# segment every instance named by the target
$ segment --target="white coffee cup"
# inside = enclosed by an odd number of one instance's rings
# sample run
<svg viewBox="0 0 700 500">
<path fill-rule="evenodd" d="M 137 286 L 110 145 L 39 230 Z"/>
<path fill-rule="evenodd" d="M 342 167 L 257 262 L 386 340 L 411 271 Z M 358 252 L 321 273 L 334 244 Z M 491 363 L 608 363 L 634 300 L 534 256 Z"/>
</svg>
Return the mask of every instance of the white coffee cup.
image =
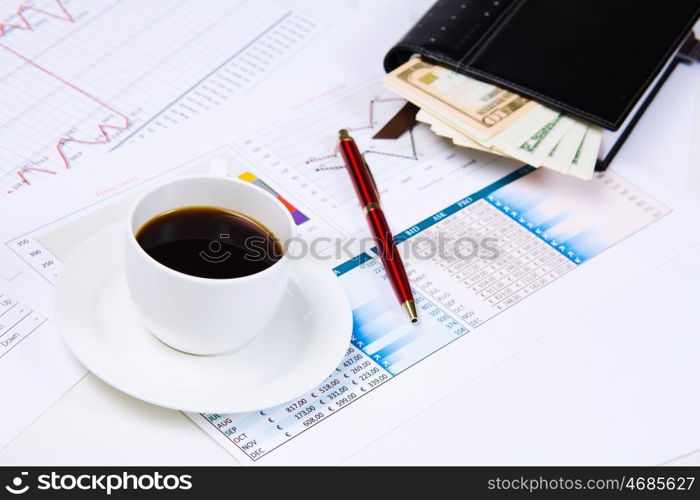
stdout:
<svg viewBox="0 0 700 500">
<path fill-rule="evenodd" d="M 153 334 L 167 345 L 184 352 L 203 355 L 221 353 L 238 349 L 253 339 L 273 316 L 284 295 L 289 278 L 290 264 L 289 257 L 285 254 L 271 266 L 257 273 L 242 277 L 225 279 L 204 278 L 185 274 L 167 267 L 149 256 L 136 240 L 136 233 L 150 219 L 167 211 L 192 206 L 212 206 L 235 211 L 262 223 L 283 245 L 295 236 L 296 228 L 291 215 L 281 202 L 264 190 L 250 183 L 235 179 L 211 175 L 181 177 L 162 184 L 146 193 L 134 204 L 128 217 L 126 253 L 126 278 L 133 302 L 143 321 Z"/>
</svg>

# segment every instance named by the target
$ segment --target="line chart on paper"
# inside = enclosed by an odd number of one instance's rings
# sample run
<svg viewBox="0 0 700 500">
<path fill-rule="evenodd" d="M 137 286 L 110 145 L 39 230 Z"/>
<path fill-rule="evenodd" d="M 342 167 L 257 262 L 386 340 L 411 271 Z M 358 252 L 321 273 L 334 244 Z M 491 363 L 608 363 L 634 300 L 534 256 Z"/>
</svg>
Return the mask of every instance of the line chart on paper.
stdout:
<svg viewBox="0 0 700 500">
<path fill-rule="evenodd" d="M 377 113 L 374 108 L 384 103 L 389 103 L 404 102 L 403 98 L 396 98 L 390 97 L 386 98 L 376 97 L 371 99 L 368 104 L 367 123 L 354 126 L 347 126 L 348 132 L 355 132 L 375 129 L 377 122 L 375 117 Z M 410 140 L 411 149 L 410 153 L 399 153 L 370 149 L 363 150 L 362 154 L 376 154 L 398 158 L 417 161 L 418 157 L 415 144 L 415 140 L 413 128 L 409 128 L 408 133 Z M 308 165 L 312 165 L 327 160 L 340 159 L 337 143 L 331 152 L 323 155 L 310 157 L 304 162 Z M 317 172 L 340 169 L 345 168 L 341 165 L 334 165 L 332 166 L 317 166 L 313 169 Z"/>
<path fill-rule="evenodd" d="M 286 189 L 298 199 L 311 200 L 323 209 L 319 210 L 340 233 L 349 235 L 367 228 L 363 220 L 357 217 L 357 198 L 344 170 L 343 163 L 337 149 L 337 135 L 340 128 L 347 128 L 357 142 L 375 177 L 385 208 L 392 214 L 400 214 L 408 205 L 417 205 L 418 200 L 437 205 L 459 195 L 468 184 L 492 175 L 489 171 L 505 171 L 516 167 L 515 163 L 502 160 L 488 154 L 458 147 L 443 138 L 437 137 L 426 125 L 418 124 L 396 140 L 372 139 L 374 135 L 406 102 L 383 89 L 380 82 L 372 80 L 307 109 L 290 120 L 242 138 L 237 144 L 239 150 L 271 177 L 285 184 Z"/>
<path fill-rule="evenodd" d="M 13 0 L 0 4 L 0 105 L 4 111 L 0 126 L 0 194 L 6 195 L 90 164 L 100 155 L 178 124 L 220 104 L 231 96 L 248 90 L 304 45 L 320 29 L 317 21 L 279 2 L 257 1 L 223 2 L 182 0 L 154 0 L 147 2 L 124 0 L 93 2 L 85 0 Z"/>
</svg>

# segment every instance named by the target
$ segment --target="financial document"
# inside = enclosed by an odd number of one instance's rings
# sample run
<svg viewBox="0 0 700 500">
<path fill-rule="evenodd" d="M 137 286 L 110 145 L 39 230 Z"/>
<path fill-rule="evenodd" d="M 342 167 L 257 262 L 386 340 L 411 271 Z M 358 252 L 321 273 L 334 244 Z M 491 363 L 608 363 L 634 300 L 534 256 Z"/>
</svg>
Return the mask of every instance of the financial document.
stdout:
<svg viewBox="0 0 700 500">
<path fill-rule="evenodd" d="M 460 199 L 395 235 L 406 264 L 420 318 L 419 325 L 408 324 L 387 288 L 387 278 L 380 259 L 367 252 L 333 268 L 351 299 L 354 322 L 352 340 L 343 360 L 333 373 L 310 392 L 282 405 L 243 415 L 191 414 L 191 418 L 242 460 L 257 461 L 266 457 L 353 403 L 441 349 L 468 336 L 489 335 L 489 321 L 583 264 L 604 250 L 669 213 L 669 208 L 614 173 L 600 174 L 586 185 L 547 171 L 524 167 Z"/>
<path fill-rule="evenodd" d="M 0 302 L 7 317 L 8 344 L 0 361 L 0 379 L 17 381 L 4 387 L 0 443 L 6 442 L 85 373 L 64 348 L 52 318 L 51 294 L 64 258 L 83 239 L 104 225 L 121 220 L 134 197 L 142 190 L 175 175 L 208 171 L 213 162 L 225 165 L 230 174 L 284 198 L 303 238 L 331 237 L 344 240 L 368 235 L 335 146 L 338 128 L 349 127 L 376 175 L 387 215 L 403 249 L 411 249 L 406 260 L 420 310 L 421 325 L 411 329 L 401 318 L 373 252 L 355 253 L 330 264 L 351 298 L 355 322 L 352 342 L 340 367 L 307 393 L 283 405 L 243 415 L 188 415 L 243 464 L 338 462 L 539 339 L 547 331 L 611 291 L 663 263 L 696 241 L 691 228 L 696 212 L 683 199 L 640 177 L 632 181 L 612 171 L 587 183 L 523 167 L 518 163 L 457 147 L 420 124 L 396 141 L 372 140 L 372 136 L 404 103 L 381 86 L 381 49 L 396 40 L 422 13 L 387 3 L 301 2 L 304 12 L 294 12 L 314 25 L 295 50 L 302 51 L 292 66 L 271 68 L 278 74 L 251 83 L 256 98 L 229 97 L 213 103 L 200 91 L 191 92 L 212 107 L 205 116 L 194 119 L 180 108 L 182 122 L 167 112 L 150 121 L 156 110 L 126 132 L 104 126 L 91 129 L 96 142 L 104 131 L 111 142 L 88 144 L 62 139 L 80 136 L 62 130 L 44 143 L 47 169 L 59 172 L 26 171 L 28 184 L 8 168 L 10 195 L 0 198 L 0 212 L 23 216 L 7 217 L 0 229 Z M 48 1 L 44 9 L 57 17 L 23 8 L 23 16 L 46 16 L 31 32 L 13 28 L 21 35 L 37 33 L 42 26 L 67 23 Z M 448 247 L 472 255 L 468 260 L 450 253 L 432 254 L 442 234 L 461 241 L 466 246 Z M 356 50 L 340 64 L 330 55 L 342 52 L 348 39 L 358 40 Z M 270 24 L 288 11 L 275 2 L 264 17 Z M 358 38 L 352 26 L 374 27 L 372 37 Z M 61 153 L 82 150 L 68 169 Z M 385 20 L 400 10 L 403 16 L 388 28 Z M 104 114 L 104 122 L 117 126 L 117 115 Z M 258 8 L 269 4 L 241 2 L 240 7 Z M 60 3 L 70 14 L 77 1 Z M 92 150 L 114 150 L 108 156 Z M 660 248 L 658 241 L 674 241 Z"/>
</svg>

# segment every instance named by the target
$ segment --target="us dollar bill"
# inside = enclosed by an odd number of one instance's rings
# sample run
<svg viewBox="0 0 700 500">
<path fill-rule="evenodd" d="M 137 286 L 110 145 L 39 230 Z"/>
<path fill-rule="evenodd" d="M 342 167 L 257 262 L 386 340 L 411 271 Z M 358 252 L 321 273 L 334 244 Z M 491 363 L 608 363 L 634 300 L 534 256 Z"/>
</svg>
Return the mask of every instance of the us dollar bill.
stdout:
<svg viewBox="0 0 700 500">
<path fill-rule="evenodd" d="M 426 123 L 435 134 L 451 139 L 455 145 L 515 159 L 536 167 L 546 167 L 565 174 L 587 179 L 592 177 L 602 137 L 602 130 L 499 87 L 476 80 L 441 66 L 430 64 L 415 57 L 385 76 L 385 85 L 420 107 L 416 120 Z"/>
<path fill-rule="evenodd" d="M 428 110 L 435 116 L 478 141 L 484 141 L 509 128 L 522 117 L 541 105 L 522 96 L 489 84 L 474 79 L 440 66 L 430 64 L 414 57 L 387 75 L 385 79 L 385 85 L 421 108 Z"/>
</svg>

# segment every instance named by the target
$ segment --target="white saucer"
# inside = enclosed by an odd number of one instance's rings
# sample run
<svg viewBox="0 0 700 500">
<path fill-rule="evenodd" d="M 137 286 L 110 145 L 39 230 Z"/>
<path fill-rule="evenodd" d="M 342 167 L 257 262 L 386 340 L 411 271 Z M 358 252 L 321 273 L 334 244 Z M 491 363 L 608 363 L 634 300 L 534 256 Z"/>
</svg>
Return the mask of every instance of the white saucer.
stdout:
<svg viewBox="0 0 700 500">
<path fill-rule="evenodd" d="M 64 264 L 55 295 L 55 317 L 66 342 L 78 359 L 92 372 L 107 383 L 132 396 L 157 405 L 185 411 L 209 413 L 237 413 L 272 407 L 304 393 L 323 381 L 337 366 L 349 345 L 352 328 L 352 314 L 348 300 L 340 284 L 331 271 L 314 264 L 294 260 L 291 280 L 282 304 L 265 330 L 250 343 L 237 352 L 213 356 L 195 356 L 175 350 L 158 341 L 142 323 L 131 301 L 124 275 L 124 230 L 121 222 L 95 233 L 76 248 Z"/>
</svg>

